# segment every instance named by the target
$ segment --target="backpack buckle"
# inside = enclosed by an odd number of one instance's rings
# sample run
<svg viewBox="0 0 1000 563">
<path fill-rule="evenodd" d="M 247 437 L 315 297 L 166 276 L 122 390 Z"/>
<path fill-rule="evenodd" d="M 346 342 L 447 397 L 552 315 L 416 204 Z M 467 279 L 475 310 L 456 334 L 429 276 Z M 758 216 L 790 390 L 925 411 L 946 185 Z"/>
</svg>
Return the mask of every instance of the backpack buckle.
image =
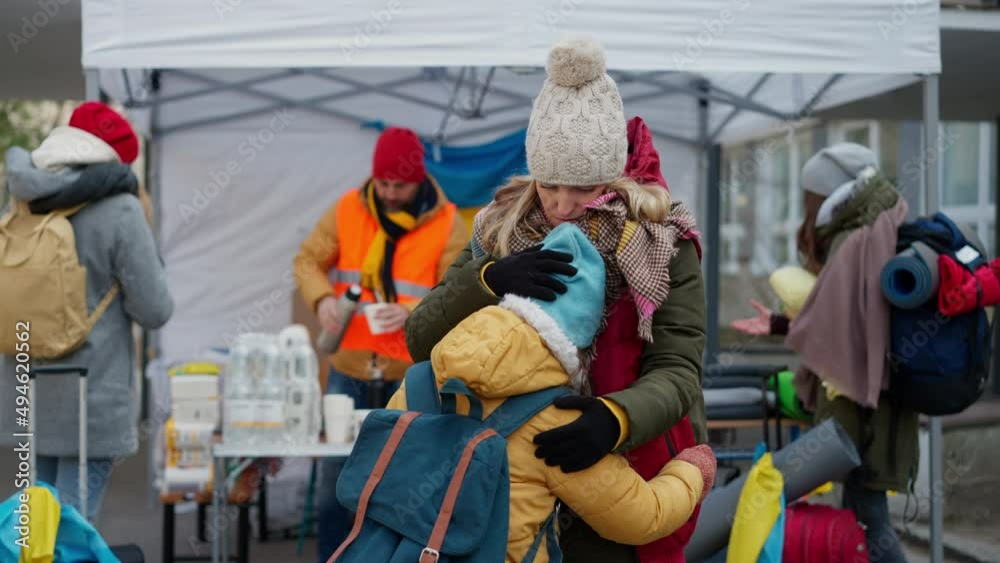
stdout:
<svg viewBox="0 0 1000 563">
<path fill-rule="evenodd" d="M 439 559 L 440 555 L 439 551 L 429 547 L 425 547 L 422 551 L 420 556 L 419 563 L 436 563 Z"/>
</svg>

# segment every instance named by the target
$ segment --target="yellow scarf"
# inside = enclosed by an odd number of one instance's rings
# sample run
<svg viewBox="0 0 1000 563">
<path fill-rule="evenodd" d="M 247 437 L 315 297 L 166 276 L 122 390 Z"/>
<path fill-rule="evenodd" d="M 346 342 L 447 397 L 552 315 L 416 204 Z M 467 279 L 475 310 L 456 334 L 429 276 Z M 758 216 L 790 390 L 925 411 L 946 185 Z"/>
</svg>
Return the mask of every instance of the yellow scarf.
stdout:
<svg viewBox="0 0 1000 563">
<path fill-rule="evenodd" d="M 392 264 L 385 264 L 386 248 L 388 243 L 395 243 L 399 236 L 392 237 L 386 230 L 386 222 L 390 222 L 389 228 L 394 231 L 406 233 L 414 229 L 417 221 L 416 217 L 405 211 L 383 212 L 376 206 L 375 193 L 374 187 L 370 183 L 366 190 L 368 211 L 376 218 L 379 224 L 379 229 L 369 247 L 362 265 L 361 274 L 361 286 L 374 292 L 380 301 L 389 301 L 383 282 L 383 272 L 386 267 L 391 268 Z"/>
</svg>

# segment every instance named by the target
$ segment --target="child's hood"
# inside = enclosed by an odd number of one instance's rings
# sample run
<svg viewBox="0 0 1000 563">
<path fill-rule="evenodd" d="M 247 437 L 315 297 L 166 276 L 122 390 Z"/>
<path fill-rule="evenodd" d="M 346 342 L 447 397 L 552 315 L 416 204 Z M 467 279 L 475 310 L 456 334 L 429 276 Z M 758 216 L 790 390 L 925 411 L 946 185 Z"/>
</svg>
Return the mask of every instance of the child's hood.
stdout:
<svg viewBox="0 0 1000 563">
<path fill-rule="evenodd" d="M 478 396 L 485 399 L 499 399 L 570 383 L 569 377 L 559 360 L 552 353 L 536 329 L 510 310 L 496 306 L 490 306 L 475 312 L 450 331 L 432 350 L 431 359 L 438 386 L 451 377 L 460 379 Z"/>
</svg>

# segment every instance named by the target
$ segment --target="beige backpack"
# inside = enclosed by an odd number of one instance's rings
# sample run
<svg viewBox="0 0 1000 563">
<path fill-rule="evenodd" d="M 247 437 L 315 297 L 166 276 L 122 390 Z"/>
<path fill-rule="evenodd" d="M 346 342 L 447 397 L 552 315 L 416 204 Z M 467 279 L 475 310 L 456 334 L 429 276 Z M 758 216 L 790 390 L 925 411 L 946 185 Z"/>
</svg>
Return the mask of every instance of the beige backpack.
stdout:
<svg viewBox="0 0 1000 563">
<path fill-rule="evenodd" d="M 82 346 L 90 331 L 116 295 L 120 287 L 117 280 L 92 313 L 88 314 L 86 300 L 86 272 L 77 255 L 74 232 L 68 217 L 80 210 L 85 204 L 44 214 L 31 214 L 25 202 L 12 202 L 11 211 L 0 219 L 0 328 L 0 353 L 12 355 L 24 352 L 32 359 L 50 359 L 64 356 Z M 27 346 L 23 342 L 27 333 Z"/>
</svg>

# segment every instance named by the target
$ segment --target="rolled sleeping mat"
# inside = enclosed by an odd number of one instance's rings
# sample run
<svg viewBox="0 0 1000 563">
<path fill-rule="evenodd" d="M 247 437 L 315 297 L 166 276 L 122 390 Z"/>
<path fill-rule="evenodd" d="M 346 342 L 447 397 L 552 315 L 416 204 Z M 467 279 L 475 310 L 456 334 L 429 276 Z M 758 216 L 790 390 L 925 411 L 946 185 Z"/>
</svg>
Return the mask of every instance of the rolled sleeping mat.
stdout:
<svg viewBox="0 0 1000 563">
<path fill-rule="evenodd" d="M 818 425 L 787 446 L 773 453 L 774 466 L 784 475 L 784 490 L 786 502 L 790 503 L 828 481 L 843 481 L 852 470 L 861 465 L 861 459 L 853 443 L 840 424 L 831 418 Z M 700 562 L 712 556 L 727 544 L 741 492 L 747 476 L 745 474 L 738 479 L 711 492 L 703 502 L 695 531 L 684 552 L 686 560 L 693 563 Z"/>
<path fill-rule="evenodd" d="M 936 295 L 939 283 L 938 254 L 927 245 L 918 241 L 889 261 L 883 268 L 881 274 L 881 286 L 883 294 L 894 306 L 904 309 L 914 309 L 924 304 Z"/>
</svg>

